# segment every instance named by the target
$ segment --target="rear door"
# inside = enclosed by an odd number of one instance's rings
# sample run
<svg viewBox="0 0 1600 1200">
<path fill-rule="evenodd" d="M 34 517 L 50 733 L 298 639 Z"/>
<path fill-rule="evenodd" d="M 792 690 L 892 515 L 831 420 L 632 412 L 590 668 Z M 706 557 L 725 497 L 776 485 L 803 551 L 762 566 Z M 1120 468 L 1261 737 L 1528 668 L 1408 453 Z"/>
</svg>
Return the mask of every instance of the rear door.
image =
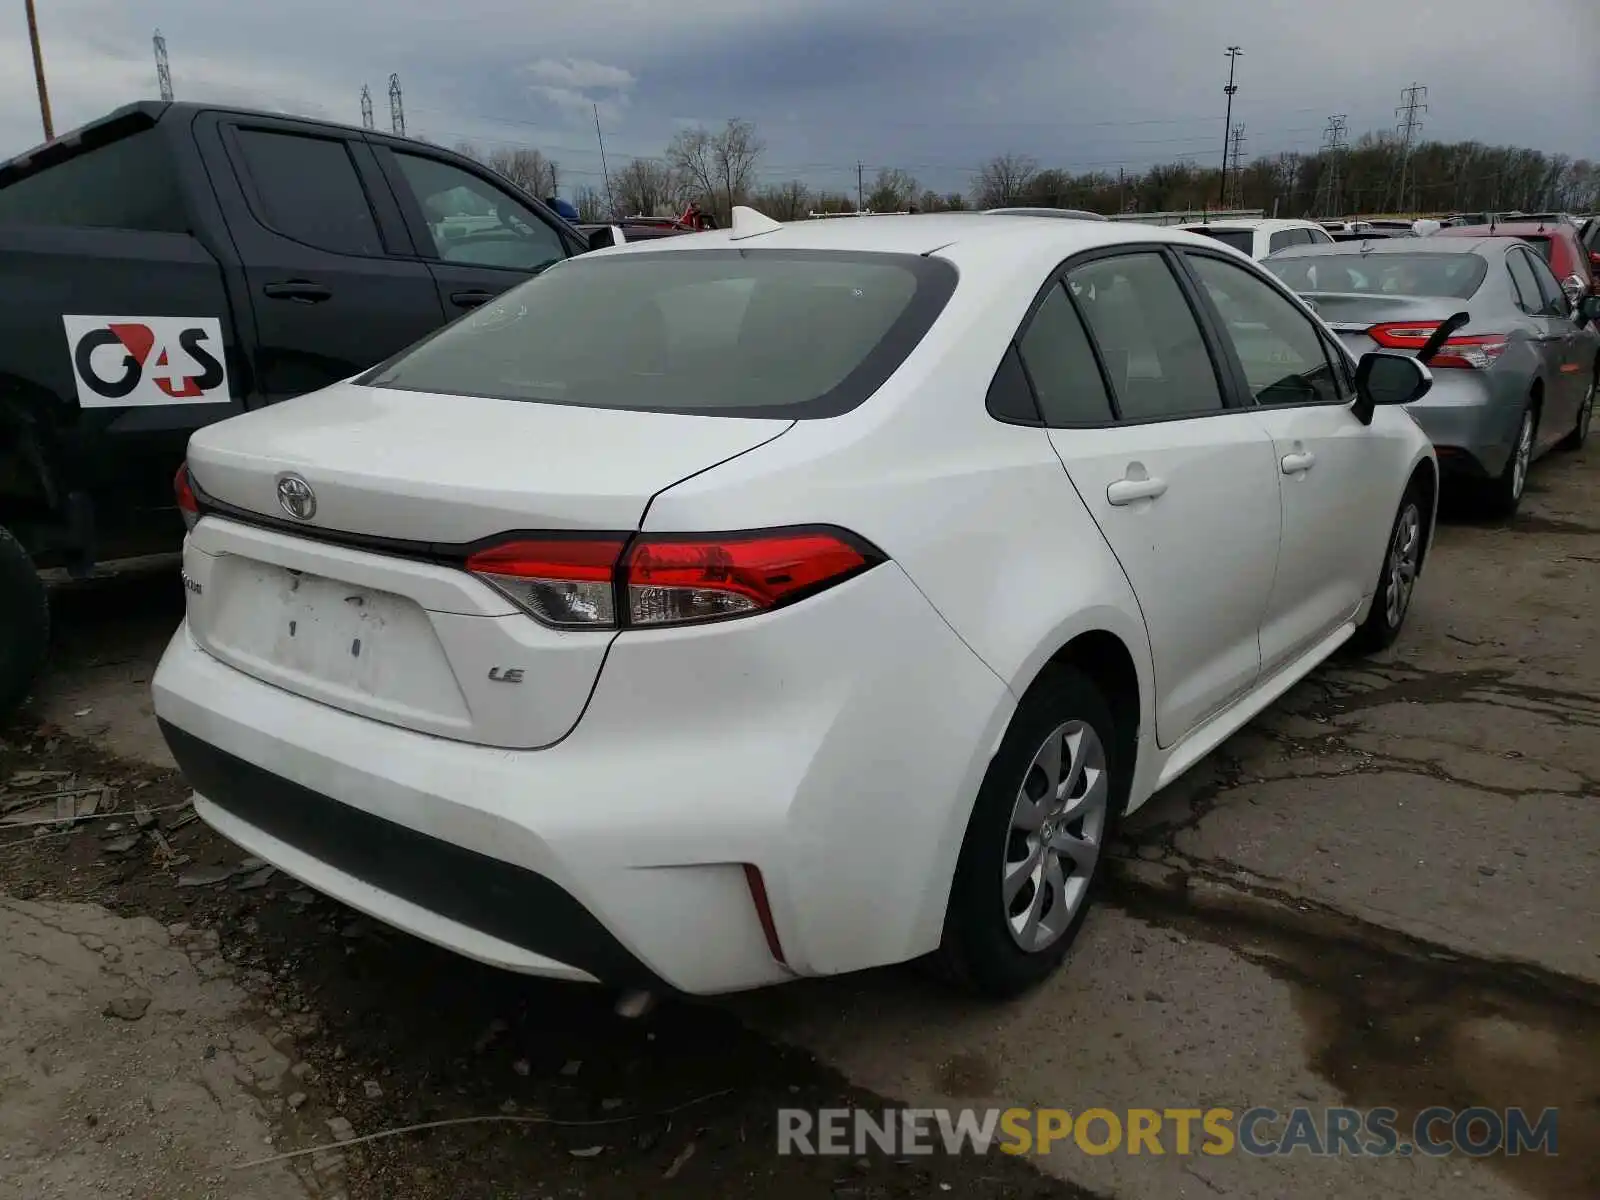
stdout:
<svg viewBox="0 0 1600 1200">
<path fill-rule="evenodd" d="M 428 263 L 444 313 L 453 319 L 584 248 L 575 231 L 487 171 L 418 149 L 378 144 L 374 149 L 420 254 Z"/>
<path fill-rule="evenodd" d="M 1549 410 L 1542 421 L 1539 436 L 1540 443 L 1559 441 L 1575 423 L 1579 407 L 1586 395 L 1592 363 L 1582 361 L 1581 352 L 1589 342 L 1570 315 L 1570 304 L 1554 273 L 1539 255 L 1528 255 L 1543 304 L 1543 323 L 1554 385 L 1547 401 Z"/>
<path fill-rule="evenodd" d="M 1055 448 L 1077 490 L 1119 560 L 1137 596 L 1150 638 L 1157 695 L 1156 730 L 1160 745 L 1172 744 L 1256 683 L 1262 667 L 1257 634 L 1272 582 L 1278 550 L 1280 516 L 1273 442 L 1249 411 L 1229 404 L 1237 398 L 1219 373 L 1192 307 L 1192 297 L 1167 252 L 1146 248 L 1119 248 L 1074 259 L 1039 305 L 1019 343 Z"/>
<path fill-rule="evenodd" d="M 398 352 L 442 323 L 444 317 L 428 268 L 418 259 L 364 141 L 313 123 L 271 118 L 216 115 L 196 127 L 202 141 L 218 144 L 232 170 L 211 172 L 242 262 L 253 306 L 256 337 L 252 366 L 256 388 L 269 403 L 311 391 L 351 376 Z"/>
<path fill-rule="evenodd" d="M 1256 273 L 1216 255 L 1186 250 L 1182 253 L 1214 313 L 1234 368 L 1256 406 L 1256 416 L 1273 440 L 1282 513 L 1282 535 L 1270 600 L 1260 630 L 1263 671 L 1269 673 L 1293 660 L 1353 618 L 1366 594 L 1376 585 L 1380 559 L 1398 496 L 1392 492 L 1405 464 L 1396 461 L 1408 448 L 1399 442 L 1390 445 L 1352 414 L 1353 380 L 1346 358 L 1290 298 Z"/>
</svg>

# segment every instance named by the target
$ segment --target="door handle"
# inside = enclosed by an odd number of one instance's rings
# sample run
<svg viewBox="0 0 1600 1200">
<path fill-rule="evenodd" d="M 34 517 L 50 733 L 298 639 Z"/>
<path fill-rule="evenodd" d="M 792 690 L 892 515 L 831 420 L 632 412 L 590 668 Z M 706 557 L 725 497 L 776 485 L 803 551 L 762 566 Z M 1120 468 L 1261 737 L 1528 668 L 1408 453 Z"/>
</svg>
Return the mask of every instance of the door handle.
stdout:
<svg viewBox="0 0 1600 1200">
<path fill-rule="evenodd" d="M 1289 475 L 1300 474 L 1310 470 L 1314 465 L 1316 460 L 1314 454 L 1308 451 L 1301 451 L 1288 454 L 1282 457 L 1281 466 L 1283 473 Z"/>
<path fill-rule="evenodd" d="M 262 290 L 267 297 L 277 299 L 285 299 L 304 304 L 315 304 L 332 298 L 332 290 L 324 285 L 306 280 L 291 280 L 265 284 Z"/>
<path fill-rule="evenodd" d="M 493 299 L 496 294 L 491 292 L 478 290 L 452 292 L 451 297 L 452 302 L 458 306 L 465 308 L 471 308 L 479 306 Z"/>
<path fill-rule="evenodd" d="M 1108 503 L 1117 506 L 1124 506 L 1143 499 L 1154 499 L 1163 495 L 1167 489 L 1167 484 L 1163 479 L 1151 477 L 1140 479 L 1125 478 L 1109 484 L 1106 492 Z"/>
</svg>

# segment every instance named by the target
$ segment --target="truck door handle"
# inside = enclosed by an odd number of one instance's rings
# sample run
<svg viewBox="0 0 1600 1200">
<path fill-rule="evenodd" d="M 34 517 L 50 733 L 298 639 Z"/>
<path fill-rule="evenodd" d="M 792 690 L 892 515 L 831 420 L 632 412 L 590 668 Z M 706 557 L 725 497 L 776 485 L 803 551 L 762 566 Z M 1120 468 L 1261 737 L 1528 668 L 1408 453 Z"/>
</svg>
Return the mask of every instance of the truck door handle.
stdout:
<svg viewBox="0 0 1600 1200">
<path fill-rule="evenodd" d="M 1314 454 L 1308 451 L 1301 451 L 1288 454 L 1281 458 L 1281 467 L 1284 474 L 1289 475 L 1301 474 L 1310 470 L 1316 461 Z"/>
<path fill-rule="evenodd" d="M 1154 499 L 1163 495 L 1167 489 L 1167 484 L 1163 479 L 1151 477 L 1140 479 L 1125 478 L 1114 482 L 1109 485 L 1106 492 L 1108 503 L 1117 506 L 1124 506 L 1143 499 Z"/>
<path fill-rule="evenodd" d="M 268 298 L 285 299 L 304 304 L 315 304 L 332 298 L 333 293 L 327 286 L 307 280 L 291 280 L 282 282 L 268 283 L 261 289 Z"/>
<path fill-rule="evenodd" d="M 471 308 L 479 306 L 495 298 L 495 293 L 479 290 L 468 290 L 451 293 L 451 301 L 458 306 L 465 308 Z"/>
</svg>

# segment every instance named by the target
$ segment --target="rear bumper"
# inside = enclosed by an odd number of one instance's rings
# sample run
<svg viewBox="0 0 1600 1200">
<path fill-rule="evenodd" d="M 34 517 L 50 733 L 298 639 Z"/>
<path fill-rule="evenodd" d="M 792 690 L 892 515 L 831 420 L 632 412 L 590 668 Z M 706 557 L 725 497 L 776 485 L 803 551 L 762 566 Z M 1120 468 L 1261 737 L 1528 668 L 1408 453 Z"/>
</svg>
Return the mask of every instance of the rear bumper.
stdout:
<svg viewBox="0 0 1600 1200">
<path fill-rule="evenodd" d="M 543 751 L 502 750 L 432 737 L 331 708 L 264 683 L 212 658 L 180 628 L 153 679 L 155 707 L 175 756 L 197 790 L 196 809 L 225 836 L 320 891 L 427 940 L 508 970 L 567 979 L 650 985 L 703 995 L 902 961 L 935 948 L 973 796 L 1014 706 L 1006 687 L 953 633 L 893 563 L 791 608 L 735 623 L 622 635 L 614 645 L 588 708 L 571 736 Z M 752 897 L 744 864 L 760 870 L 784 962 L 774 958 Z"/>
<path fill-rule="evenodd" d="M 1441 472 L 1464 477 L 1497 476 L 1509 460 L 1528 389 L 1523 385 L 1508 386 L 1509 381 L 1495 371 L 1482 372 L 1448 367 L 1434 371 L 1434 385 L 1424 399 L 1406 408 L 1437 448 Z"/>
</svg>

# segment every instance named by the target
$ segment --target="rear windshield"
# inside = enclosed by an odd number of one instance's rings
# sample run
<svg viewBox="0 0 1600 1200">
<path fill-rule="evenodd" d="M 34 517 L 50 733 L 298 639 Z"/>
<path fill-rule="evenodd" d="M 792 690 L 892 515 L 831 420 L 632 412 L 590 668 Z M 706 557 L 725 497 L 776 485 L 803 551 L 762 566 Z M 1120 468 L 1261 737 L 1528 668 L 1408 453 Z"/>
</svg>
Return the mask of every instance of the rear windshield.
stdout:
<svg viewBox="0 0 1600 1200">
<path fill-rule="evenodd" d="M 370 386 L 602 408 L 752 417 L 798 418 L 834 416 L 861 403 L 890 377 L 928 330 L 953 292 L 957 273 L 947 261 L 910 255 L 804 251 L 715 249 L 626 253 L 572 259 L 554 266 L 369 373 L 361 382 Z"/>
<path fill-rule="evenodd" d="M 1486 277 L 1488 263 L 1475 253 L 1410 253 L 1376 254 L 1339 253 L 1266 260 L 1263 265 L 1295 291 L 1469 299 Z"/>
<path fill-rule="evenodd" d="M 1253 231 L 1221 229 L 1200 226 L 1202 227 L 1186 227 L 1189 232 L 1202 234 L 1247 254 L 1253 253 L 1254 236 Z"/>
</svg>

